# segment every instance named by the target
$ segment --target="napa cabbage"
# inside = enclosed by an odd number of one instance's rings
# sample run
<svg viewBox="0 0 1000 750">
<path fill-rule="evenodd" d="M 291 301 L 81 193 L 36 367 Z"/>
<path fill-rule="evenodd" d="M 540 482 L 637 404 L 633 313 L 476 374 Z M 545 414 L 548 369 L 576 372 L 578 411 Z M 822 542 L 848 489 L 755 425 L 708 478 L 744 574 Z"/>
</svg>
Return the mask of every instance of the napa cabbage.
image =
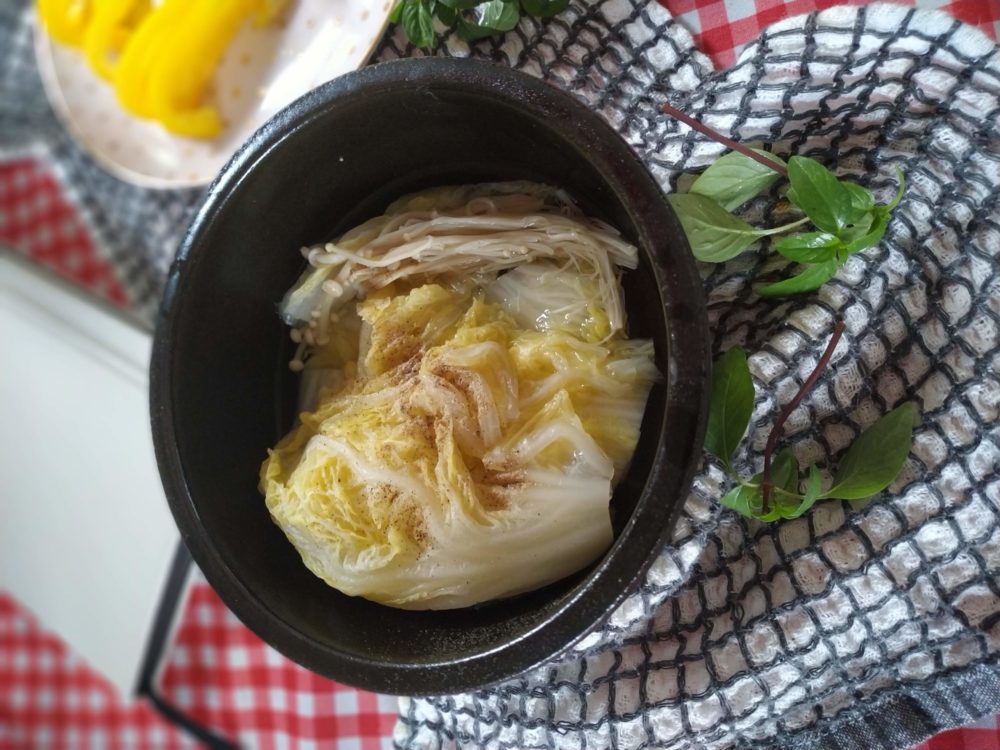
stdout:
<svg viewBox="0 0 1000 750">
<path fill-rule="evenodd" d="M 271 515 L 298 550 L 308 568 L 338 590 L 395 606 L 416 609 L 461 607 L 530 590 L 559 579 L 593 562 L 613 540 L 608 501 L 636 446 L 644 403 L 656 374 L 649 342 L 597 338 L 590 312 L 570 316 L 560 325 L 524 326 L 506 305 L 487 301 L 493 294 L 464 292 L 429 283 L 399 295 L 366 300 L 358 305 L 358 317 L 369 330 L 355 373 L 324 394 L 314 411 L 303 413 L 298 427 L 271 451 L 261 470 L 261 483 Z M 519 300 L 539 292 L 527 282 Z M 516 291 L 510 279 L 503 285 L 508 296 Z"/>
<path fill-rule="evenodd" d="M 297 346 L 290 368 L 301 373 L 300 417 L 294 429 L 270 451 L 260 470 L 260 484 L 269 512 L 312 572 L 342 592 L 409 609 L 459 608 L 528 591 L 565 577 L 595 561 L 612 543 L 609 501 L 635 450 L 649 389 L 658 376 L 651 341 L 628 339 L 619 273 L 638 264 L 637 250 L 608 225 L 584 215 L 562 191 L 533 183 L 510 182 L 431 189 L 400 198 L 382 214 L 352 229 L 333 242 L 301 250 L 310 265 L 282 300 L 280 311 Z"/>
</svg>

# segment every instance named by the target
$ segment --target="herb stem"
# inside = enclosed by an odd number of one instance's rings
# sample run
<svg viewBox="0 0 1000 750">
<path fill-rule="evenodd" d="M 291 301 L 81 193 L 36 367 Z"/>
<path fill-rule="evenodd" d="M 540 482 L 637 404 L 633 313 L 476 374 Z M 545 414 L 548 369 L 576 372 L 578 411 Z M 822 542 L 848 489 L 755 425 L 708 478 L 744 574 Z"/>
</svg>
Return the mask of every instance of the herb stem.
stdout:
<svg viewBox="0 0 1000 750">
<path fill-rule="evenodd" d="M 785 422 L 801 402 L 807 393 L 813 388 L 819 377 L 828 364 L 845 328 L 843 320 L 838 320 L 830 340 L 825 350 L 813 371 L 790 402 L 784 408 L 775 422 L 768 437 L 764 451 L 764 466 L 761 485 L 762 503 L 762 513 L 767 514 L 772 485 L 771 476 L 771 460 L 774 449 Z"/>
<path fill-rule="evenodd" d="M 763 230 L 757 230 L 758 236 L 767 236 L 784 233 L 804 224 L 810 221 L 809 217 L 803 217 L 803 218 L 781 226 Z"/>
<path fill-rule="evenodd" d="M 782 488 L 772 486 L 771 491 L 778 495 L 798 500 L 801 500 L 805 497 L 801 493 L 791 492 Z M 741 478 L 733 475 L 730 475 L 738 485 L 751 489 L 760 489 L 761 485 Z"/>
<path fill-rule="evenodd" d="M 697 131 L 722 144 L 728 148 L 738 152 L 770 168 L 783 176 L 787 177 L 787 170 L 783 165 L 762 156 L 751 149 L 723 135 L 669 104 L 663 104 L 661 108 L 663 112 L 682 122 Z"/>
</svg>

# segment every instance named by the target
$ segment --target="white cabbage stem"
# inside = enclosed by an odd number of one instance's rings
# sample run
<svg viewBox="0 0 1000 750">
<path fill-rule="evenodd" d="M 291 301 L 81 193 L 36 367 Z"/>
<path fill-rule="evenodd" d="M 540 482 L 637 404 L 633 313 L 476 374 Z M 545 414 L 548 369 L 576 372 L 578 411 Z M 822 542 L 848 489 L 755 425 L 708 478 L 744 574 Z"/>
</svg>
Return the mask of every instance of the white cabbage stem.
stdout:
<svg viewBox="0 0 1000 750">
<path fill-rule="evenodd" d="M 525 183 L 500 183 L 459 189 L 429 191 L 402 199 L 384 214 L 346 233 L 337 241 L 311 247 L 305 252 L 313 271 L 305 274 L 282 302 L 282 313 L 287 321 L 305 323 L 313 310 L 321 308 L 321 335 L 330 314 L 355 297 L 397 281 L 417 276 L 427 279 L 439 275 L 495 274 L 540 259 L 567 261 L 581 273 L 595 277 L 602 305 L 608 314 L 612 333 L 624 329 L 625 319 L 617 268 L 634 269 L 638 263 L 638 250 L 604 222 L 583 216 L 559 190 Z M 437 196 L 442 208 L 428 208 Z"/>
</svg>

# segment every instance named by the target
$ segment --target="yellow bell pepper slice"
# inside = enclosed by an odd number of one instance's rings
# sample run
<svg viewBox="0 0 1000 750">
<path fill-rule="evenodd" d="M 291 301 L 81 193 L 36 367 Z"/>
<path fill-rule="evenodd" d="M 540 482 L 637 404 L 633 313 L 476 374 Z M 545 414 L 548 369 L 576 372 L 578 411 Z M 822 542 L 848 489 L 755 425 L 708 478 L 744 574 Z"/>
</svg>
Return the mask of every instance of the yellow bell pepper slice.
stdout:
<svg viewBox="0 0 1000 750">
<path fill-rule="evenodd" d="M 38 0 L 37 8 L 38 14 L 53 38 L 64 44 L 75 47 L 81 44 L 84 32 L 91 15 L 92 5 L 91 0 Z"/>
<path fill-rule="evenodd" d="M 172 132 L 192 137 L 207 138 L 212 137 L 222 130 L 223 124 L 217 109 L 204 103 L 217 67 L 233 38 L 243 25 L 261 10 L 261 0 L 195 0 L 188 22 L 176 30 L 169 40 L 165 40 L 163 50 L 157 58 L 149 82 L 149 99 L 151 115 Z M 197 59 L 191 59 L 189 50 L 198 50 Z"/>
<path fill-rule="evenodd" d="M 83 47 L 88 63 L 101 77 L 109 81 L 113 81 L 117 58 L 129 38 L 151 9 L 150 0 L 95 0 L 92 19 L 86 28 L 83 38 Z"/>
<path fill-rule="evenodd" d="M 271 23 L 287 4 L 287 0 L 116 0 L 38 0 L 38 13 L 52 36 L 62 43 L 82 47 L 89 65 L 101 76 L 113 84 L 117 98 L 126 111 L 138 116 L 156 119 L 173 133 L 196 138 L 213 138 L 223 129 L 223 122 L 218 110 L 207 101 L 216 69 L 233 38 L 248 20 L 260 27 Z"/>
<path fill-rule="evenodd" d="M 156 60 L 161 54 L 164 45 L 169 46 L 171 38 L 188 22 L 188 17 L 192 9 L 192 0 L 167 0 L 147 15 L 125 44 L 118 61 L 114 81 L 116 96 L 124 108 L 131 113 L 143 117 L 154 116 L 149 104 L 150 80 Z"/>
</svg>

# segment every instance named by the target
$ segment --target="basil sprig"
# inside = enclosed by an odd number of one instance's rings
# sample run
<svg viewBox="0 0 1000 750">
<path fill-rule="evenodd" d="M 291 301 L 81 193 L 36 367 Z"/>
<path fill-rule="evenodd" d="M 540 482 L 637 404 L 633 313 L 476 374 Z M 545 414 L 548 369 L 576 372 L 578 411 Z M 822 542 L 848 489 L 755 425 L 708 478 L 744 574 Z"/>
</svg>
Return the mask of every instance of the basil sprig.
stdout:
<svg viewBox="0 0 1000 750">
<path fill-rule="evenodd" d="M 398 0 L 390 13 L 390 22 L 401 23 L 408 38 L 417 47 L 430 48 L 435 46 L 437 39 L 434 25 L 435 19 L 448 31 L 454 30 L 461 38 L 470 41 L 509 31 L 516 27 L 522 15 L 546 17 L 560 13 L 568 7 L 569 0 Z"/>
<path fill-rule="evenodd" d="M 905 402 L 877 420 L 856 439 L 841 458 L 828 488 L 822 489 L 822 476 L 814 463 L 806 468 L 804 481 L 801 469 L 793 453 L 786 449 L 771 457 L 785 420 L 815 383 L 831 356 L 843 329 L 841 322 L 814 371 L 776 421 L 768 438 L 764 456 L 765 470 L 748 479 L 739 477 L 733 466 L 733 458 L 748 429 L 754 405 L 754 389 L 745 352 L 737 347 L 728 351 L 714 363 L 710 410 L 705 443 L 706 450 L 718 458 L 736 483 L 719 502 L 745 516 L 763 521 L 798 518 L 818 501 L 826 499 L 860 500 L 881 492 L 900 474 L 910 450 L 917 409 L 912 402 Z"/>
<path fill-rule="evenodd" d="M 897 169 L 899 187 L 895 197 L 889 204 L 877 205 L 871 192 L 862 186 L 839 179 L 818 161 L 795 155 L 786 162 L 773 154 L 736 143 L 669 105 L 664 105 L 664 111 L 734 150 L 718 159 L 694 181 L 687 194 L 673 194 L 668 198 L 678 216 L 695 256 L 705 262 L 722 262 L 733 258 L 759 239 L 774 235 L 787 235 L 773 243 L 779 254 L 805 267 L 794 276 L 756 290 L 763 297 L 785 296 L 814 290 L 830 279 L 851 255 L 877 245 L 884 236 L 893 210 L 901 200 L 904 189 L 904 175 Z M 788 179 L 787 199 L 805 215 L 799 220 L 775 228 L 759 229 L 733 215 L 732 211 L 770 187 L 783 177 Z M 806 224 L 811 224 L 814 230 L 788 234 Z"/>
</svg>

